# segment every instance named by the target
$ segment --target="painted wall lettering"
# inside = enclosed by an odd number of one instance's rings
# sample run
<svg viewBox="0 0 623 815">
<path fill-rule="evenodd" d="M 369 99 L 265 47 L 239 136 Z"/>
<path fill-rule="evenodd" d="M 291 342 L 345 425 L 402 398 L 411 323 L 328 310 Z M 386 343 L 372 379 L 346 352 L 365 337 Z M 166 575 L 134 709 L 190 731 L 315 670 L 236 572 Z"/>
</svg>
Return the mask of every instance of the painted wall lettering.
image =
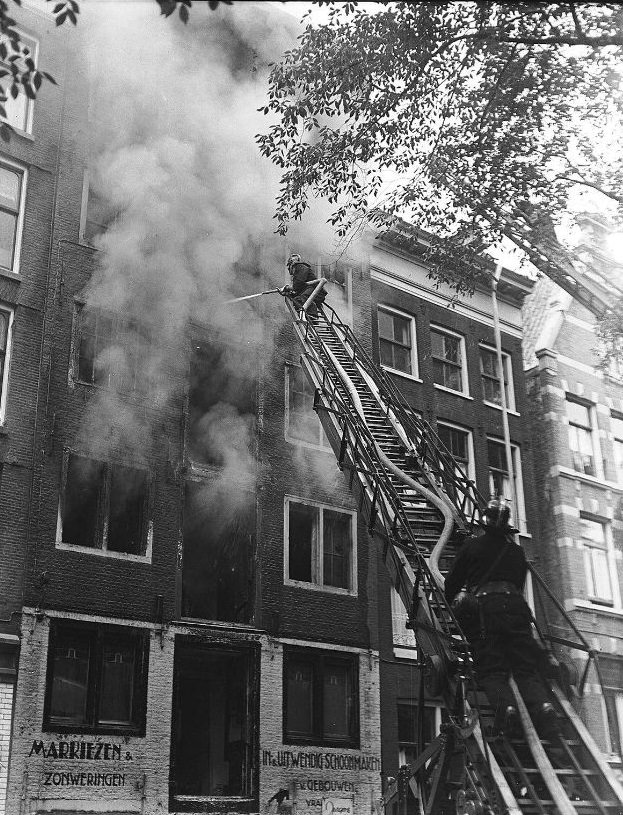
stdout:
<svg viewBox="0 0 623 815">
<path fill-rule="evenodd" d="M 98 787 L 102 786 L 111 787 L 121 787 L 125 786 L 125 774 L 117 773 L 84 773 L 62 772 L 45 772 L 43 786 L 77 786 Z"/>
<path fill-rule="evenodd" d="M 121 744 L 104 742 L 64 741 L 52 741 L 46 744 L 41 740 L 34 740 L 28 756 L 41 756 L 47 759 L 60 759 L 102 761 L 130 761 L 134 759 L 128 750 L 123 750 Z"/>
<path fill-rule="evenodd" d="M 381 767 L 380 758 L 373 756 L 326 753 L 315 753 L 297 752 L 285 750 L 279 751 L 262 750 L 262 766 L 285 767 L 308 769 L 321 769 L 363 771 L 380 771 Z"/>
</svg>

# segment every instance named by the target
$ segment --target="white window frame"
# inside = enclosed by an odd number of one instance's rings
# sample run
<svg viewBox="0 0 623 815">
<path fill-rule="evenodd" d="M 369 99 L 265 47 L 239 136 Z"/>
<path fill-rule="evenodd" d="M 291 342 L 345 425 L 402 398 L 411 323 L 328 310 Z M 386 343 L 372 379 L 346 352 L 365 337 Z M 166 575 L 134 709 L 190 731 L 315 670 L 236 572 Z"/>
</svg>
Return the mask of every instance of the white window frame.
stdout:
<svg viewBox="0 0 623 815">
<path fill-rule="evenodd" d="M 507 386 L 505 390 L 507 403 L 506 406 L 509 411 L 516 411 L 516 407 L 512 371 L 512 359 L 509 353 L 502 351 L 502 363 L 504 375 Z M 496 365 L 497 363 L 497 349 L 485 343 L 479 343 L 479 362 L 481 381 L 485 378 L 482 368 L 481 362 L 480 351 L 483 350 L 496 354 Z M 483 389 L 483 402 L 488 405 L 497 409 L 502 409 L 502 405 L 497 403 L 488 401 L 484 397 L 484 387 Z"/>
<path fill-rule="evenodd" d="M 476 477 L 475 459 L 473 439 L 473 435 L 471 430 L 458 424 L 445 420 L 437 419 L 437 427 L 446 427 L 461 432 L 467 436 L 467 472 L 465 473 L 469 480 L 475 483 Z"/>
<path fill-rule="evenodd" d="M 319 429 L 319 442 L 316 444 L 296 437 L 290 431 L 290 391 L 291 377 L 295 369 L 299 371 L 305 376 L 302 366 L 295 363 L 287 362 L 285 366 L 285 400 L 284 433 L 285 439 L 289 442 L 300 446 L 332 453 L 332 449 L 319 418 L 316 413 L 316 418 Z"/>
<path fill-rule="evenodd" d="M 595 419 L 595 405 L 580 398 L 575 398 L 573 394 L 565 393 L 565 416 L 566 422 L 569 428 L 569 449 L 571 456 L 571 470 L 582 475 L 600 479 L 604 479 L 603 465 L 600 446 L 598 441 L 599 434 Z M 591 445 L 594 465 L 594 473 L 590 474 L 576 468 L 573 461 L 573 449 L 571 446 L 571 427 L 575 427 L 588 431 Z M 568 403 L 576 404 L 586 409 L 588 413 L 589 426 L 581 425 L 576 422 L 572 422 L 567 411 L 566 407 Z"/>
<path fill-rule="evenodd" d="M 423 706 L 426 708 L 434 710 L 434 737 L 438 736 L 441 730 L 442 716 L 442 709 L 440 705 L 437 705 L 428 703 Z M 398 749 L 398 754 L 399 766 L 404 766 L 406 763 L 406 754 L 400 744 L 400 743 L 397 739 Z M 418 707 L 418 702 L 414 700 L 400 699 L 400 698 L 396 700 L 396 706 L 402 705 L 414 707 Z"/>
<path fill-rule="evenodd" d="M 592 517 L 581 516 L 580 520 L 597 524 L 603 529 L 603 546 L 600 546 L 590 538 L 585 537 L 580 531 L 579 543 L 582 549 L 588 601 L 596 608 L 611 608 L 621 610 L 621 600 L 620 587 L 618 579 L 617 563 L 610 522 Z M 594 586 L 591 549 L 605 553 L 606 571 L 610 580 L 611 598 L 601 597 L 591 591 Z"/>
<path fill-rule="evenodd" d="M 466 352 L 465 335 L 434 323 L 430 323 L 430 329 L 431 335 L 433 332 L 458 339 L 459 341 L 459 349 L 461 357 L 460 365 L 461 375 L 461 389 L 459 390 L 452 388 L 434 381 L 434 375 L 432 376 L 434 387 L 447 392 L 458 394 L 465 396 L 470 396 Z M 432 367 L 434 359 L 440 359 L 433 356 L 431 343 L 431 365 Z"/>
<path fill-rule="evenodd" d="M 519 446 L 511 442 L 511 450 L 514 480 L 513 496 L 510 497 L 511 521 L 518 528 L 521 533 L 527 533 L 527 529 L 521 460 L 521 452 Z M 505 450 L 505 445 L 504 440 L 494 436 L 486 436 L 487 443 L 492 442 L 498 444 Z M 492 494 L 491 466 L 488 458 L 488 449 L 487 452 L 487 471 L 489 492 Z"/>
<path fill-rule="evenodd" d="M 147 475 L 147 497 L 148 517 L 146 521 L 145 540 L 145 549 L 144 554 L 136 554 L 124 552 L 118 552 L 107 549 L 107 538 L 108 512 L 104 522 L 105 531 L 99 547 L 90 547 L 63 541 L 63 506 L 68 474 L 69 462 L 69 456 L 74 455 L 90 458 L 90 456 L 65 448 L 63 456 L 63 462 L 61 478 L 61 489 L 59 493 L 55 547 L 62 550 L 83 553 L 100 557 L 147 563 L 151 563 L 153 543 L 153 504 L 154 488 L 152 475 L 146 467 L 127 462 L 93 459 L 100 461 L 107 466 L 121 465 L 143 470 Z"/>
<path fill-rule="evenodd" d="M 613 453 L 613 460 L 615 476 L 615 482 L 619 484 L 623 485 L 623 415 L 611 412 L 610 416 L 611 426 L 611 434 L 613 445 L 612 449 Z M 618 454 L 620 451 L 620 457 Z"/>
<path fill-rule="evenodd" d="M 20 90 L 17 99 L 13 100 L 9 93 L 7 93 L 8 98 L 5 104 L 5 110 L 7 105 L 23 97 L 26 102 L 24 120 L 24 127 L 12 125 L 16 133 L 32 135 L 32 131 L 34 104 L 35 100 L 28 98 L 24 91 Z M 40 44 L 38 39 L 34 36 L 21 28 L 17 28 L 21 44 L 31 46 L 31 57 L 36 67 L 38 68 Z M 5 68 L 7 64 L 0 59 L 0 66 Z M 9 118 L 2 118 L 1 120 L 10 124 Z M 16 52 L 9 48 L 9 57 Z M 10 75 L 4 80 L 11 80 Z"/>
<path fill-rule="evenodd" d="M 353 596 L 357 596 L 358 589 L 357 582 L 357 515 L 355 511 L 332 505 L 294 496 L 286 495 L 284 499 L 284 585 L 294 586 L 311 590 Z M 351 542 L 352 546 L 351 559 L 350 589 L 327 585 L 322 582 L 323 568 L 323 544 L 322 540 L 323 520 L 323 513 L 324 509 L 350 516 Z M 312 582 L 290 579 L 289 574 L 289 510 L 290 504 L 298 504 L 308 507 L 312 507 L 318 510 L 318 523 L 311 543 L 312 573 Z"/>
<path fill-rule="evenodd" d="M 7 274 L 13 276 L 19 275 L 23 232 L 25 203 L 28 178 L 28 169 L 22 165 L 12 161 L 3 156 L 0 156 L 0 169 L 4 167 L 8 170 L 17 173 L 21 174 L 20 196 L 18 204 L 16 223 L 13 263 L 11 268 L 3 267 L 0 266 L 0 274 Z"/>
<path fill-rule="evenodd" d="M 415 317 L 411 314 L 405 312 L 383 303 L 377 303 L 377 326 L 379 362 L 382 368 L 395 374 L 413 380 L 420 381 L 419 376 L 417 345 L 417 327 Z M 378 313 L 380 310 L 393 314 L 402 318 L 409 322 L 409 333 L 411 342 L 410 357 L 412 372 L 408 373 L 399 369 L 386 365 L 381 362 L 380 346 L 381 336 L 378 327 Z"/>
<path fill-rule="evenodd" d="M 9 369 L 11 362 L 12 343 L 14 319 L 14 310 L 0 301 L 0 310 L 8 315 L 8 319 L 6 343 L 6 348 L 4 358 L 4 364 L 2 376 L 0 383 L 0 425 L 4 424 L 6 416 L 8 393 L 8 389 Z"/>
</svg>

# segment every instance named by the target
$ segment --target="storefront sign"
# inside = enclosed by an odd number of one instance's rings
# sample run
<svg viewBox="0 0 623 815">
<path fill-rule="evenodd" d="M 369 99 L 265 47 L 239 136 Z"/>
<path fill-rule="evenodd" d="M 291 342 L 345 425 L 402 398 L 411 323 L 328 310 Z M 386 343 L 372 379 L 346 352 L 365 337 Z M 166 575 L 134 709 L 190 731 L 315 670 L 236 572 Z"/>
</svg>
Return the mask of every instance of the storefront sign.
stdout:
<svg viewBox="0 0 623 815">
<path fill-rule="evenodd" d="M 327 753 L 315 752 L 317 753 L 297 752 L 286 750 L 278 751 L 262 750 L 262 765 L 267 766 L 306 769 L 340 770 L 355 771 L 380 771 L 381 767 L 380 758 L 374 756 Z"/>
<path fill-rule="evenodd" d="M 124 745 L 106 742 L 79 741 L 75 740 L 67 741 L 63 740 L 46 742 L 42 740 L 34 740 L 27 757 L 38 756 L 48 759 L 59 759 L 101 761 L 133 761 L 133 756 Z"/>
</svg>

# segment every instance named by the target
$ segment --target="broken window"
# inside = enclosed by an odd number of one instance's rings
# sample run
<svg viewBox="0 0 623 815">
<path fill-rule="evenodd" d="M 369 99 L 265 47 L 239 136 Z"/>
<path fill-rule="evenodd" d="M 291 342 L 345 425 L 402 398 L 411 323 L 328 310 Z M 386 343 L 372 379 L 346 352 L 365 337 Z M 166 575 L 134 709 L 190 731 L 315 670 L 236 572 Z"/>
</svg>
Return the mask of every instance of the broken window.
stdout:
<svg viewBox="0 0 623 815">
<path fill-rule="evenodd" d="M 103 234 L 120 220 L 122 214 L 120 209 L 105 198 L 94 186 L 88 172 L 85 172 L 83 179 L 83 186 L 80 231 L 80 240 L 92 246 L 96 245 L 98 237 Z"/>
<path fill-rule="evenodd" d="M 144 632 L 116 626 L 109 626 L 54 620 L 51 622 L 44 723 L 46 729 L 58 731 L 139 733 L 144 732 L 147 670 L 148 639 Z"/>
<path fill-rule="evenodd" d="M 79 337 L 77 345 L 77 361 L 76 365 L 77 377 L 80 382 L 111 388 L 121 393 L 135 392 L 145 394 L 149 389 L 149 383 L 147 366 L 149 357 L 149 343 L 138 323 L 109 313 L 82 308 L 79 314 Z"/>
<path fill-rule="evenodd" d="M 171 786 L 175 811 L 183 811 L 186 796 L 193 797 L 188 806 L 196 806 L 197 797 L 234 797 L 239 800 L 231 804 L 236 811 L 251 811 L 252 800 L 246 807 L 239 798 L 252 799 L 256 794 L 256 773 L 254 765 L 256 721 L 256 678 L 258 663 L 254 645 L 248 644 L 232 647 L 201 645 L 179 639 L 176 641 L 173 714 L 171 748 Z M 218 811 L 228 810 L 224 801 Z"/>
<path fill-rule="evenodd" d="M 284 655 L 284 742 L 296 744 L 312 744 L 357 747 L 359 739 L 358 659 L 356 655 L 289 647 L 285 647 Z"/>
<path fill-rule="evenodd" d="M 305 504 L 288 499 L 286 503 L 287 553 L 287 580 L 313 584 L 326 588 L 340 589 L 352 592 L 356 591 L 355 545 L 355 517 L 353 513 L 336 510 L 318 505 Z"/>
<path fill-rule="evenodd" d="M 250 492 L 228 506 L 221 493 L 215 494 L 209 482 L 187 482 L 185 496 L 183 541 L 182 615 L 188 617 L 233 622 L 249 622 L 252 617 L 253 558 L 255 527 L 255 498 Z"/>
<path fill-rule="evenodd" d="M 188 421 L 186 444 L 187 453 L 192 461 L 215 466 L 223 466 L 234 457 L 240 459 L 251 455 L 251 445 L 255 435 L 255 409 L 256 375 L 248 349 L 242 350 L 236 348 L 206 343 L 197 343 L 194 349 L 190 371 Z"/>
<path fill-rule="evenodd" d="M 144 469 L 99 461 L 69 452 L 66 463 L 66 477 L 59 516 L 59 542 L 108 551 L 137 555 L 145 555 L 149 529 L 148 518 L 149 478 Z"/>
</svg>

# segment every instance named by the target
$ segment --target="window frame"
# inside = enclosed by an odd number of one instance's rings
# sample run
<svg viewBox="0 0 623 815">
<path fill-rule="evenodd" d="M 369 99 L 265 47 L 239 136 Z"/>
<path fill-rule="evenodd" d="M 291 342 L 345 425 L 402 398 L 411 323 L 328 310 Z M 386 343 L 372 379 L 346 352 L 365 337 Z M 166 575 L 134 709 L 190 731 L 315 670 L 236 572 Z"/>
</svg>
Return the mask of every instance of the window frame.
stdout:
<svg viewBox="0 0 623 815">
<path fill-rule="evenodd" d="M 15 313 L 14 309 L 0 301 L 0 310 L 8 315 L 5 345 L 5 349 L 0 352 L 0 356 L 2 359 L 2 373 L 0 377 L 0 427 L 5 423 L 7 409 L 9 370 L 11 362 L 13 333 Z"/>
<path fill-rule="evenodd" d="M 615 478 L 616 483 L 623 485 L 623 414 L 616 411 L 612 410 L 610 414 L 611 430 L 611 436 L 613 444 L 613 459 Z M 621 427 L 617 431 L 618 425 L 614 423 L 620 423 Z"/>
<path fill-rule="evenodd" d="M 8 275 L 12 277 L 19 276 L 20 272 L 21 255 L 25 210 L 25 203 L 28 178 L 28 168 L 1 155 L 0 158 L 0 170 L 5 167 L 8 171 L 21 175 L 19 199 L 15 213 L 15 226 L 12 264 L 10 267 L 0 266 L 0 274 Z M 13 213 L 13 210 L 6 208 L 1 208 L 1 211 Z"/>
<path fill-rule="evenodd" d="M 467 439 L 467 467 L 463 470 L 469 480 L 475 483 L 476 479 L 476 473 L 474 447 L 472 430 L 447 420 L 437 418 L 437 434 L 442 442 L 447 447 L 443 439 L 439 433 L 439 428 L 444 427 L 464 434 Z M 460 466 L 464 463 L 457 458 L 449 447 L 447 448 Z"/>
<path fill-rule="evenodd" d="M 409 659 L 417 659 L 419 655 L 418 650 L 417 641 L 413 629 L 407 627 L 408 619 L 408 614 L 398 592 L 394 586 L 390 586 L 390 598 L 392 621 L 392 641 L 394 649 L 394 656 Z"/>
<path fill-rule="evenodd" d="M 329 747 L 339 747 L 349 749 L 359 749 L 361 736 L 361 701 L 359 653 L 341 650 L 325 650 L 288 645 L 284 645 L 283 654 L 282 689 L 282 730 L 283 744 Z M 331 663 L 345 665 L 350 669 L 349 683 L 353 699 L 352 719 L 349 725 L 353 732 L 347 739 L 324 737 L 323 682 L 326 665 Z M 310 736 L 290 735 L 287 728 L 288 700 L 288 669 L 293 659 L 307 662 L 312 670 L 312 727 L 314 732 Z"/>
<path fill-rule="evenodd" d="M 94 458 L 80 451 L 65 448 L 63 455 L 56 527 L 56 548 L 76 552 L 86 553 L 98 556 L 140 562 L 151 562 L 153 541 L 154 490 L 155 480 L 154 473 L 144 465 L 131 462 L 110 459 L 106 460 Z M 109 523 L 110 501 L 110 486 L 114 467 L 124 467 L 142 471 L 146 476 L 145 496 L 143 500 L 143 516 L 141 535 L 143 553 L 141 554 L 111 550 L 107 548 L 107 532 Z M 98 500 L 97 517 L 95 521 L 98 546 L 87 546 L 63 541 L 63 520 L 69 468 L 69 461 L 71 456 L 83 458 L 102 465 L 104 470 L 104 482 L 98 485 Z"/>
<path fill-rule="evenodd" d="M 297 438 L 290 430 L 290 416 L 291 412 L 290 397 L 293 372 L 299 371 L 305 382 L 309 384 L 301 365 L 291 362 L 286 362 L 285 367 L 285 398 L 284 435 L 286 440 L 291 443 L 312 449 L 332 453 L 332 449 L 319 417 L 312 408 L 319 427 L 319 443 L 315 443 L 302 439 Z"/>
<path fill-rule="evenodd" d="M 398 749 L 398 760 L 399 768 L 407 764 L 405 754 L 405 761 L 401 760 L 406 747 L 412 747 L 417 748 L 417 742 L 400 739 L 399 724 L 399 707 L 405 707 L 419 709 L 419 704 L 417 700 L 410 699 L 398 698 L 396 701 L 396 742 Z M 428 703 L 423 706 L 428 710 L 433 711 L 434 729 L 433 739 L 440 734 L 442 719 L 442 706 Z M 431 743 L 425 742 L 424 747 Z"/>
<path fill-rule="evenodd" d="M 414 315 L 405 312 L 383 303 L 378 303 L 376 313 L 379 362 L 382 369 L 403 377 L 413 380 L 419 381 L 419 373 L 417 343 L 417 323 Z M 409 336 L 410 340 L 409 355 L 411 366 L 411 372 L 407 372 L 400 369 L 384 364 L 381 360 L 381 351 L 380 344 L 382 339 L 395 345 L 402 345 L 394 340 L 381 336 L 378 316 L 380 311 L 403 318 L 409 323 Z"/>
<path fill-rule="evenodd" d="M 512 356 L 507 352 L 502 349 L 502 363 L 504 378 L 504 390 L 506 398 L 506 408 L 511 411 L 516 412 L 516 407 L 513 378 L 512 363 Z M 492 376 L 484 373 L 483 369 L 481 351 L 486 351 L 495 354 L 497 368 L 497 349 L 485 343 L 479 343 L 479 364 L 483 402 L 488 405 L 498 409 L 502 409 L 501 398 L 499 403 L 490 401 L 485 398 L 484 379 L 497 382 L 500 386 L 500 380 L 499 376 L 494 379 Z"/>
<path fill-rule="evenodd" d="M 565 393 L 565 415 L 568 427 L 569 446 L 569 450 L 571 457 L 571 469 L 579 474 L 595 478 L 603 478 L 602 464 L 600 458 L 600 449 L 596 443 L 598 436 L 595 420 L 595 404 L 569 393 Z M 581 455 L 580 449 L 576 450 L 572 447 L 574 435 L 571 428 L 583 431 L 588 434 L 590 445 L 592 452 L 592 466 L 593 472 L 586 472 L 586 468 L 579 469 L 576 465 L 576 455 Z M 587 409 L 589 425 L 585 425 L 572 421 L 566 406 L 569 404 L 574 404 Z M 581 447 L 578 441 L 578 447 Z"/>
<path fill-rule="evenodd" d="M 15 124 L 11 124 L 8 118 L 2 118 L 1 121 L 8 123 L 15 131 L 18 134 L 31 136 L 34 116 L 34 105 L 35 99 L 30 99 L 22 88 L 15 100 L 16 101 L 23 96 L 25 102 L 23 127 Z M 16 30 L 19 34 L 20 44 L 31 46 L 31 52 L 30 57 L 33 61 L 36 69 L 38 69 L 40 45 L 39 39 L 21 27 L 17 27 Z M 7 61 L 0 60 L 0 67 L 9 71 Z M 13 101 L 11 96 L 7 93 L 9 105 Z M 8 56 L 16 53 L 11 49 Z"/>
<path fill-rule="evenodd" d="M 44 732 L 55 732 L 85 734 L 144 736 L 146 731 L 147 694 L 148 686 L 150 633 L 144 628 L 87 622 L 73 619 L 55 618 L 50 621 L 45 688 L 43 723 L 42 728 Z M 55 645 L 62 634 L 69 635 L 73 633 L 90 641 L 85 717 L 89 720 L 82 724 L 60 722 L 51 717 L 52 694 L 54 671 Z M 136 656 L 133 680 L 133 715 L 131 724 L 97 724 L 97 713 L 101 690 L 101 670 L 103 655 L 103 648 L 113 640 L 115 635 L 126 637 L 124 645 L 132 641 Z"/>
<path fill-rule="evenodd" d="M 582 551 L 587 597 L 592 606 L 603 608 L 621 609 L 620 587 L 618 579 L 617 562 L 615 557 L 611 523 L 607 520 L 581 511 L 579 541 Z M 597 581 L 595 577 L 595 571 L 594 550 L 602 553 L 605 559 L 606 573 L 608 577 L 611 595 L 610 597 L 603 597 L 593 590 L 597 588 Z M 598 541 L 584 535 L 582 522 L 598 525 L 602 531 L 603 545 Z"/>
<path fill-rule="evenodd" d="M 466 351 L 465 335 L 435 323 L 430 323 L 429 329 L 431 336 L 434 333 L 443 335 L 454 338 L 459 340 L 459 350 L 461 358 L 459 365 L 444 358 L 439 357 L 434 354 L 431 340 L 431 378 L 435 388 L 438 388 L 451 393 L 459 394 L 463 396 L 470 396 Z M 461 373 L 461 389 L 456 389 L 444 384 L 435 381 L 434 366 L 435 361 L 439 362 L 443 365 L 449 365 L 454 369 L 460 369 Z"/>
<path fill-rule="evenodd" d="M 521 458 L 521 450 L 519 446 L 511 441 L 511 450 L 514 480 L 511 501 L 511 523 L 518 527 L 520 533 L 526 533 L 527 529 Z M 505 445 L 504 440 L 497 437 L 486 435 L 487 449 L 487 457 L 486 455 L 489 492 L 492 496 L 494 492 L 492 488 L 493 484 L 491 474 L 492 470 L 499 473 L 506 473 L 507 480 L 509 476 L 508 470 L 504 471 L 497 468 L 492 468 L 489 461 L 488 448 L 489 442 L 497 444 L 504 450 L 504 455 L 506 455 Z"/>
<path fill-rule="evenodd" d="M 357 520 L 357 515 L 356 511 L 290 495 L 284 495 L 284 585 L 312 590 L 345 595 L 354 597 L 358 595 Z M 324 583 L 324 555 L 323 524 L 325 510 L 350 516 L 351 553 L 350 574 L 350 588 L 329 585 Z M 317 510 L 317 514 L 314 522 L 316 533 L 312 535 L 311 548 L 311 559 L 312 581 L 304 581 L 290 578 L 289 573 L 290 549 L 289 542 L 290 504 L 297 504 Z"/>
</svg>

